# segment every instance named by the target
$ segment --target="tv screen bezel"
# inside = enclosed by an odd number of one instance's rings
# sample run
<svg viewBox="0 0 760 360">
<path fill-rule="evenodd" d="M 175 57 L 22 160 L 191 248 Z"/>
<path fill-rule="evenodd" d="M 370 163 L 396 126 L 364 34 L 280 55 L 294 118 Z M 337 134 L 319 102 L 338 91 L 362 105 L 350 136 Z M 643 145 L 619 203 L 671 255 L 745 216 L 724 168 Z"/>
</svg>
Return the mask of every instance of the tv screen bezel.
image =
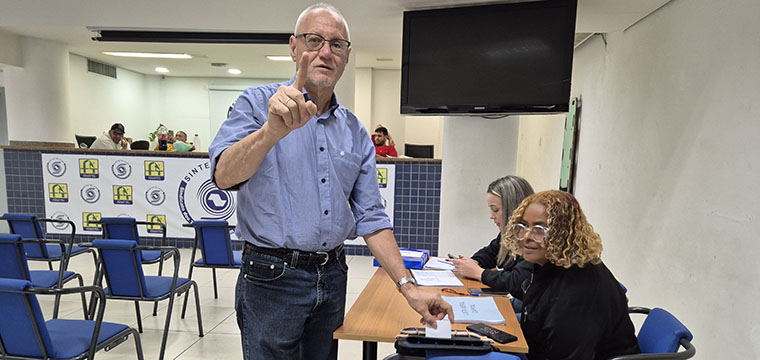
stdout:
<svg viewBox="0 0 760 360">
<path fill-rule="evenodd" d="M 577 0 L 539 0 L 533 1 L 487 4 L 419 10 L 405 11 L 403 17 L 403 28 L 402 51 L 400 111 L 402 115 L 422 115 L 437 116 L 450 114 L 479 116 L 504 114 L 509 115 L 532 114 L 551 114 L 567 112 L 569 108 L 573 55 L 573 46 L 577 9 Z M 429 16 L 434 12 L 455 10 L 462 11 L 473 8 L 504 6 L 509 7 L 522 7 L 526 4 L 547 7 L 565 6 L 568 10 L 567 14 L 568 18 L 566 31 L 570 34 L 568 43 L 563 51 L 563 55 L 565 71 L 568 75 L 567 88 L 567 100 L 561 103 L 536 105 L 532 104 L 509 105 L 503 104 L 489 104 L 485 106 L 481 104 L 442 104 L 431 107 L 418 107 L 408 104 L 409 71 L 410 41 L 411 22 L 415 16 Z"/>
</svg>

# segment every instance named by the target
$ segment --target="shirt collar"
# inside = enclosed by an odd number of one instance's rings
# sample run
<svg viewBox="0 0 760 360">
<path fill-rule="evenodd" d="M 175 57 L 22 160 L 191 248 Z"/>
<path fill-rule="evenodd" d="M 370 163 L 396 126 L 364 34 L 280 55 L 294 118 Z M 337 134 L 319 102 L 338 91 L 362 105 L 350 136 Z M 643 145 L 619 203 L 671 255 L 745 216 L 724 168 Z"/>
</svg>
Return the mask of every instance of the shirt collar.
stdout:
<svg viewBox="0 0 760 360">
<path fill-rule="evenodd" d="M 330 100 L 329 110 L 322 115 L 317 118 L 323 118 L 331 116 L 329 115 L 334 115 L 334 113 L 340 105 L 337 99 L 337 96 L 334 91 Z M 303 95 L 306 101 L 312 100 L 309 95 L 307 91 L 303 88 Z M 287 86 L 292 85 L 295 81 L 295 74 L 286 84 Z"/>
</svg>

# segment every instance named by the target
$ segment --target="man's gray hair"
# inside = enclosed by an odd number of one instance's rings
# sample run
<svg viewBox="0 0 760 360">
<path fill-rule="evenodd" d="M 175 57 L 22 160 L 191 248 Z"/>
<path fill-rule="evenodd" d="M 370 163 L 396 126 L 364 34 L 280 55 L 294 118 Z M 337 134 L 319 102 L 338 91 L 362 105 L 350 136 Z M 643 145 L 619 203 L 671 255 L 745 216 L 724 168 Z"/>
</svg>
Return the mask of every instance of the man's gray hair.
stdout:
<svg viewBox="0 0 760 360">
<path fill-rule="evenodd" d="M 300 13 L 296 22 L 294 30 L 294 35 L 298 35 L 298 30 L 302 20 L 307 14 L 313 10 L 320 9 L 325 9 L 334 13 L 339 16 L 345 26 L 347 38 L 346 40 L 350 40 L 350 33 L 349 28 L 347 22 L 340 11 L 334 6 L 328 3 L 321 2 L 309 6 Z"/>
</svg>

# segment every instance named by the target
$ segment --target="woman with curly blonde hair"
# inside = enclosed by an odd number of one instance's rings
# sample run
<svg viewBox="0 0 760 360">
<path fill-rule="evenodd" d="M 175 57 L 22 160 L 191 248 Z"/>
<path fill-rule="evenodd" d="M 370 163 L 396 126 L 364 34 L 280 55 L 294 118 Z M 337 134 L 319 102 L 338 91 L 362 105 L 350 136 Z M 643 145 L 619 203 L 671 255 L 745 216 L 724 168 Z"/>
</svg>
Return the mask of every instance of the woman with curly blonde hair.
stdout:
<svg viewBox="0 0 760 360">
<path fill-rule="evenodd" d="M 528 359 L 608 359 L 614 356 L 639 353 L 633 325 L 627 312 L 627 299 L 618 282 L 601 260 L 602 245 L 600 237 L 588 222 L 576 199 L 569 193 L 554 190 L 538 193 L 527 197 L 514 212 L 509 221 L 503 238 L 504 246 L 535 265 L 532 274 L 523 284 L 523 309 L 521 325 L 530 349 Z"/>
</svg>

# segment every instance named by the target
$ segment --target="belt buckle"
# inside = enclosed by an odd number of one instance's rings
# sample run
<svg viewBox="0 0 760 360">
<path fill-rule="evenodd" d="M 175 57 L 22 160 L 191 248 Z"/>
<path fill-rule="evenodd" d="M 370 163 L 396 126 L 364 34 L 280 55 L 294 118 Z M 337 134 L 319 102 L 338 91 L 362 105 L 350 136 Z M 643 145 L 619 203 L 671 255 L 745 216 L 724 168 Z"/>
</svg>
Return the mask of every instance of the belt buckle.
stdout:
<svg viewBox="0 0 760 360">
<path fill-rule="evenodd" d="M 321 251 L 317 251 L 316 254 L 321 254 L 325 256 L 325 257 L 324 261 L 320 264 L 319 265 L 319 266 L 323 266 L 327 264 L 329 260 L 329 253 L 327 252 Z"/>
</svg>

